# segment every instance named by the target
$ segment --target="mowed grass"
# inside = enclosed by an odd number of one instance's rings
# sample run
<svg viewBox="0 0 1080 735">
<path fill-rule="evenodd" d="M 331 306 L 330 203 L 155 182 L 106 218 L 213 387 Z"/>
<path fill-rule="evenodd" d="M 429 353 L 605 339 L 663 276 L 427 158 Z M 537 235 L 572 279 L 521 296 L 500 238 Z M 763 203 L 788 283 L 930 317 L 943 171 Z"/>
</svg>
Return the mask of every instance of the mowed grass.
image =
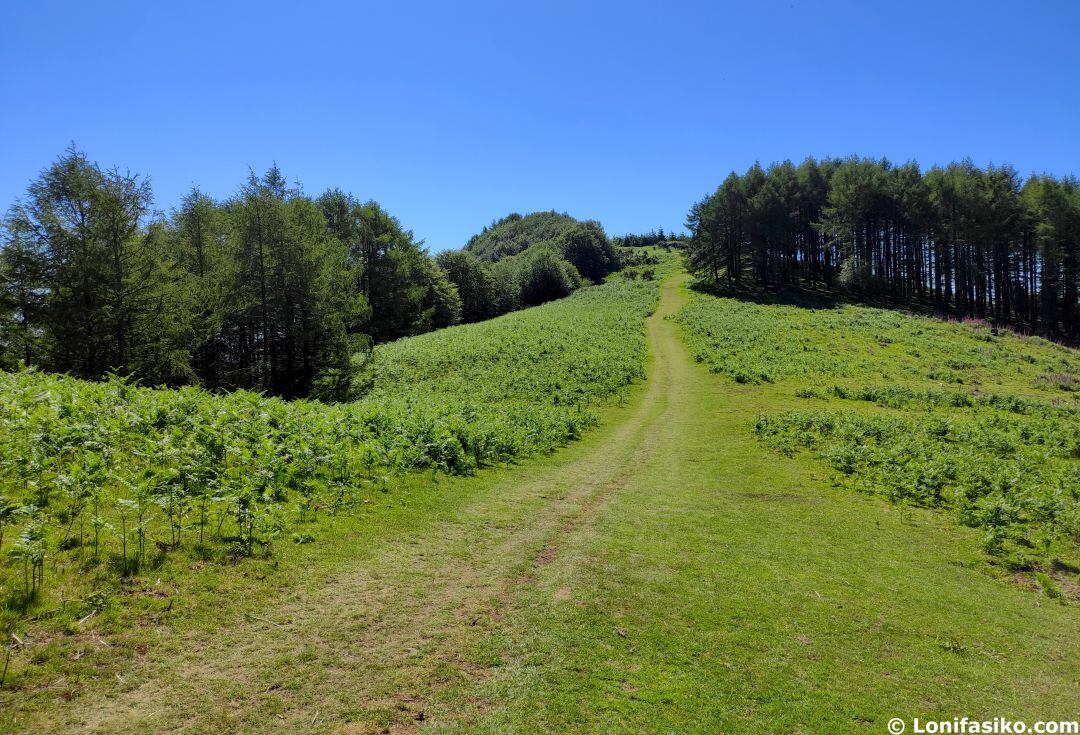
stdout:
<svg viewBox="0 0 1080 735">
<path fill-rule="evenodd" d="M 826 466 L 807 455 L 784 457 L 761 444 L 752 432 L 758 414 L 784 411 L 801 402 L 787 386 L 737 384 L 695 364 L 678 341 L 695 336 L 668 320 L 654 325 L 654 379 L 666 384 L 663 400 L 636 456 L 607 503 L 570 529 L 550 562 L 538 565 L 531 584 L 523 585 L 507 632 L 489 642 L 500 667 L 478 691 L 491 709 L 480 718 L 453 718 L 433 728 L 438 732 L 682 733 L 883 732 L 889 718 L 921 719 L 1006 716 L 1030 720 L 1074 717 L 1080 697 L 1080 621 L 1076 609 L 990 575 L 978 546 L 979 533 L 944 513 L 918 508 L 902 512 L 885 500 L 835 485 Z M 668 287 L 660 310 L 670 313 L 683 301 L 721 313 L 727 306 Z"/>
</svg>

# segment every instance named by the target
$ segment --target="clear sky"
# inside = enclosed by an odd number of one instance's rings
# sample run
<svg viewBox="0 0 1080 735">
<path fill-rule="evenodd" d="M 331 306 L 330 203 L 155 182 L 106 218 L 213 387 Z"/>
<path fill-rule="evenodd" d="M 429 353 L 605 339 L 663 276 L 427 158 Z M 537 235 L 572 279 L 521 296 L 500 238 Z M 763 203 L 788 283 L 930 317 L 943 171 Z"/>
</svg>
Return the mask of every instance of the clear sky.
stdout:
<svg viewBox="0 0 1080 735">
<path fill-rule="evenodd" d="M 159 209 L 170 209 L 193 183 L 219 198 L 232 195 L 250 167 L 260 172 L 274 162 L 312 194 L 334 185 L 382 203 L 434 250 L 459 246 L 483 225 L 511 211 L 554 209 L 601 220 L 610 234 L 681 226 L 689 205 L 715 187 L 729 171 L 763 161 L 856 153 L 931 164 L 969 156 L 978 163 L 1011 162 L 1022 172 L 1080 173 L 1080 2 L 909 1 L 651 2 L 318 2 L 3 2 L 0 12 L 0 206 L 6 207 L 72 141 L 104 166 L 119 165 L 151 176 Z"/>
</svg>

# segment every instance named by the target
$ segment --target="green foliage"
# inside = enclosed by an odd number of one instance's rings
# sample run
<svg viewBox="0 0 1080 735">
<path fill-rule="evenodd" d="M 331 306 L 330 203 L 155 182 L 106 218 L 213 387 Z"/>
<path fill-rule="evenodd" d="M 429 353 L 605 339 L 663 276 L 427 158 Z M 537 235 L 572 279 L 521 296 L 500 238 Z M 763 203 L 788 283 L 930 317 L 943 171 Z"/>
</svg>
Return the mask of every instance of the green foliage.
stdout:
<svg viewBox="0 0 1080 735">
<path fill-rule="evenodd" d="M 666 249 L 675 248 L 684 248 L 689 240 L 688 236 L 684 234 L 680 235 L 673 233 L 665 233 L 663 226 L 657 230 L 652 230 L 648 232 L 637 234 L 628 234 L 612 238 L 612 244 L 617 248 L 634 248 L 661 247 Z"/>
<path fill-rule="evenodd" d="M 493 262 L 520 253 L 536 243 L 555 241 L 559 236 L 575 227 L 580 222 L 566 213 L 546 212 L 537 212 L 524 216 L 514 213 L 495 221 L 469 240 L 464 249 L 481 259 Z"/>
<path fill-rule="evenodd" d="M 85 377 L 100 377 L 107 369 L 127 374 L 140 373 L 171 382 L 185 382 L 191 375 L 183 355 L 188 305 L 179 270 L 170 261 L 160 225 L 149 221 L 153 200 L 147 180 L 118 169 L 105 171 L 72 147 L 30 184 L 25 201 L 13 206 L 4 223 L 4 246 L 0 256 L 3 292 L 0 296 L 0 348 L 9 362 L 20 360 Z"/>
<path fill-rule="evenodd" d="M 642 247 L 643 248 L 622 248 L 617 251 L 618 258 L 622 269 L 630 267 L 647 265 L 648 266 L 658 265 L 661 261 L 659 257 L 650 249 Z"/>
<path fill-rule="evenodd" d="M 556 247 L 561 256 L 577 270 L 583 278 L 598 282 L 619 266 L 618 257 L 614 248 L 599 224 L 591 221 L 576 224 L 559 235 L 554 241 Z"/>
<path fill-rule="evenodd" d="M 117 170 L 104 171 L 72 147 L 30 185 L 26 201 L 11 208 L 0 231 L 0 368 L 14 369 L 21 363 L 98 380 L 111 372 L 151 384 L 197 384 L 213 390 L 251 389 L 289 398 L 347 399 L 365 360 L 356 356 L 376 344 L 456 324 L 484 319 L 568 295 L 586 280 L 598 282 L 620 264 L 601 226 L 551 212 L 505 218 L 471 240 L 465 251 L 431 258 L 418 240 L 375 201 L 364 202 L 335 188 L 314 199 L 289 182 L 275 165 L 261 177 L 252 173 L 234 197 L 220 203 L 194 188 L 167 219 L 151 214 L 153 202 L 148 180 Z"/>
<path fill-rule="evenodd" d="M 330 231 L 347 249 L 346 259 L 355 277 L 355 287 L 372 308 L 352 331 L 363 331 L 377 342 L 388 341 L 456 323 L 460 319 L 462 304 L 455 287 L 441 267 L 434 263 L 409 231 L 376 202 L 361 203 L 353 197 L 338 190 L 325 192 L 318 200 Z"/>
<path fill-rule="evenodd" d="M 522 217 L 516 214 L 509 215 L 470 239 L 464 251 L 480 259 L 496 263 L 491 272 L 496 283 L 509 285 L 513 295 L 510 300 L 520 305 L 533 305 L 564 296 L 579 287 L 582 278 L 597 282 L 620 266 L 618 255 L 600 225 L 593 221 L 581 222 L 566 215 L 553 212 L 539 212 Z"/>
<path fill-rule="evenodd" d="M 553 449 L 577 437 L 597 420 L 591 405 L 616 394 L 643 376 L 646 351 L 643 322 L 659 298 L 656 284 L 617 282 L 579 291 L 569 299 L 473 325 L 452 328 L 376 347 L 369 363 L 368 393 L 360 402 L 329 404 L 303 400 L 287 401 L 242 391 L 219 396 L 190 386 L 175 390 L 141 388 L 119 375 L 97 383 L 25 369 L 0 375 L 0 582 L 9 606 L 25 611 L 39 598 L 47 568 L 90 587 L 112 575 L 129 576 L 160 563 L 162 557 L 188 547 L 202 559 L 270 554 L 274 543 L 285 537 L 300 545 L 316 541 L 309 528 L 324 513 L 350 512 L 367 492 L 387 490 L 394 475 L 420 469 L 466 475 L 481 466 Z"/>
<path fill-rule="evenodd" d="M 834 283 L 859 298 L 886 298 L 902 304 L 932 304 L 937 310 L 963 318 L 986 319 L 1072 342 L 1080 341 L 1080 183 L 1073 177 L 1034 176 L 1024 181 L 1010 165 L 979 168 L 968 160 L 922 171 L 915 162 L 897 165 L 887 160 L 851 157 L 843 159 L 807 160 L 797 166 L 787 160 L 764 168 L 756 163 L 742 175 L 732 172 L 713 193 L 691 206 L 686 223 L 692 234 L 687 244 L 690 271 L 710 283 L 744 284 L 747 272 L 756 286 Z"/>
<path fill-rule="evenodd" d="M 808 300 L 805 306 L 759 303 L 697 294 L 677 315 L 694 358 L 737 383 L 778 383 L 798 398 L 825 403 L 759 417 L 754 428 L 759 439 L 788 454 L 807 449 L 830 464 L 844 484 L 906 504 L 950 510 L 964 523 L 983 530 L 983 548 L 997 564 L 1014 571 L 1049 565 L 1056 554 L 1075 558 L 1080 549 L 1080 408 L 1068 390 L 1043 378 L 1050 373 L 1074 377 L 1080 369 L 1076 351 L 1044 340 L 998 332 L 978 323 L 958 324 L 886 310 Z"/>
<path fill-rule="evenodd" d="M 519 254 L 503 259 L 496 264 L 494 270 L 503 278 L 514 283 L 518 302 L 524 306 L 536 305 L 567 296 L 581 285 L 581 276 L 575 267 L 564 259 L 556 247 L 548 243 L 542 243 L 531 247 Z"/>
<path fill-rule="evenodd" d="M 853 478 L 860 490 L 885 496 L 894 501 L 925 507 L 953 509 L 964 523 L 986 531 L 985 549 L 994 557 L 1004 558 L 1034 549 L 1046 552 L 1056 541 L 1074 549 L 1080 541 L 1080 467 L 1075 428 L 1080 420 L 1080 410 L 1043 405 L 1025 415 L 1008 414 L 982 404 L 972 404 L 959 411 L 938 411 L 933 403 L 930 410 L 883 416 L 827 409 L 790 411 L 774 417 L 760 416 L 754 430 L 763 441 L 789 454 L 805 447 L 829 462 L 840 475 Z"/>
<path fill-rule="evenodd" d="M 438 253 L 435 259 L 437 264 L 446 273 L 446 277 L 455 285 L 461 301 L 461 322 L 470 323 L 494 317 L 511 310 L 516 306 L 516 294 L 512 293 L 512 289 L 503 287 L 506 282 L 496 278 L 489 264 L 480 260 L 466 250 L 449 250 Z"/>
<path fill-rule="evenodd" d="M 212 336 L 213 387 L 258 389 L 287 397 L 307 396 L 332 371 L 348 371 L 352 345 L 348 336 L 365 312 L 365 304 L 352 292 L 355 268 L 341 242 L 332 235 L 318 206 L 301 192 L 287 186 L 281 172 L 274 168 L 261 178 L 252 175 L 240 194 L 224 206 L 229 296 L 215 321 L 221 325 Z"/>
<path fill-rule="evenodd" d="M 1042 572 L 1037 572 L 1035 575 L 1037 583 L 1041 589 L 1048 597 L 1057 601 L 1062 604 L 1067 604 L 1067 600 L 1063 592 L 1050 576 Z"/>
<path fill-rule="evenodd" d="M 806 297 L 800 306 L 698 295 L 676 317 L 683 326 L 694 358 L 714 371 L 746 383 L 769 383 L 788 379 L 816 381 L 823 379 L 840 380 L 850 377 L 862 380 L 904 382 L 947 382 L 971 386 L 998 385 L 1051 395 L 1068 395 L 1068 378 L 1048 382 L 1045 375 L 1075 376 L 1080 370 L 1080 359 L 1076 351 L 1038 338 L 1030 338 L 992 329 L 980 323 L 954 324 L 933 318 Z"/>
<path fill-rule="evenodd" d="M 13 369 L 20 363 L 98 380 L 110 372 L 135 378 L 145 384 L 198 384 L 211 389 L 252 389 L 286 397 L 348 398 L 358 364 L 353 355 L 372 344 L 455 324 L 461 319 L 462 303 L 456 285 L 403 226 L 378 205 L 332 189 L 316 200 L 288 182 L 276 166 L 262 176 L 251 175 L 234 197 L 220 203 L 194 188 L 167 219 L 152 214 L 152 195 L 146 179 L 116 169 L 105 171 L 72 147 L 29 186 L 25 200 L 11 208 L 0 231 L 0 368 Z"/>
</svg>

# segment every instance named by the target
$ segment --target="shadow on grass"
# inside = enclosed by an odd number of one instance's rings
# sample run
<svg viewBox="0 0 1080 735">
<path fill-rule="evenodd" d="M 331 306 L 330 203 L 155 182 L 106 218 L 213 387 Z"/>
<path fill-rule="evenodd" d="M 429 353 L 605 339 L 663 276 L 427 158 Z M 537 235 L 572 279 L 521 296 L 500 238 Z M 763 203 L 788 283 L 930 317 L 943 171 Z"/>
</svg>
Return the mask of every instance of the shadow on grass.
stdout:
<svg viewBox="0 0 1080 735">
<path fill-rule="evenodd" d="M 960 321 L 957 317 L 939 308 L 931 301 L 919 301 L 913 302 L 887 295 L 850 291 L 826 284 L 793 284 L 764 286 L 753 284 L 731 284 L 726 282 L 710 283 L 694 279 L 689 286 L 695 291 L 721 297 L 731 298 L 763 305 L 791 306 L 811 310 L 835 309 L 848 305 L 853 305 L 892 310 L 907 314 L 932 317 L 945 321 Z"/>
<path fill-rule="evenodd" d="M 834 309 L 848 304 L 867 303 L 866 301 L 824 285 L 817 286 L 805 285 L 764 286 L 753 284 L 736 284 L 725 282 L 710 283 L 694 279 L 690 286 L 693 290 L 719 297 L 731 298 L 764 305 L 779 305 L 818 310 L 825 309 Z"/>
</svg>

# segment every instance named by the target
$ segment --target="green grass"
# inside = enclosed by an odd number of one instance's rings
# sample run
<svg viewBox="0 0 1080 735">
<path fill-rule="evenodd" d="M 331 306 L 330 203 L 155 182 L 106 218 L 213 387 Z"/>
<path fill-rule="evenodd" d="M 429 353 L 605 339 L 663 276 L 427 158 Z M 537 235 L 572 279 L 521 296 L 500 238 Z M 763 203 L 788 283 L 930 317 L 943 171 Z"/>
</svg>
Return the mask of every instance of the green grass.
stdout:
<svg viewBox="0 0 1080 735">
<path fill-rule="evenodd" d="M 477 416 L 477 421 L 498 426 L 496 433 L 520 438 L 521 444 L 537 443 L 546 448 L 560 445 L 577 433 L 575 422 L 593 423 L 594 417 L 585 413 L 590 403 L 618 393 L 643 378 L 646 347 L 641 323 L 656 305 L 656 283 L 630 282 L 615 275 L 607 285 L 585 289 L 565 299 L 544 306 L 484 322 L 450 328 L 384 345 L 375 350 L 372 392 L 357 406 L 407 406 L 410 411 L 431 403 L 442 412 Z M 542 419 L 522 431 L 510 424 L 518 415 L 542 415 Z"/>
<path fill-rule="evenodd" d="M 1003 389 L 1022 394 L 1075 402 L 1074 387 L 1079 389 L 1080 360 L 1077 351 L 1037 337 L 1020 336 L 976 322 L 958 323 L 896 311 L 831 301 L 823 297 L 810 295 L 771 303 L 695 294 L 678 316 L 695 360 L 740 383 L 772 383 L 784 381 L 818 384 L 822 381 L 962 386 L 984 390 Z"/>
<path fill-rule="evenodd" d="M 1080 398 L 1074 391 L 1080 366 L 1076 351 L 1039 339 L 998 332 L 980 323 L 957 324 L 865 306 L 810 301 L 808 306 L 761 303 L 696 294 L 677 316 L 696 360 L 737 383 L 773 383 L 805 401 L 806 407 L 759 415 L 754 431 L 765 443 L 789 455 L 805 449 L 829 463 L 844 486 L 886 497 L 898 503 L 952 510 L 960 521 L 981 531 L 980 543 L 992 562 L 1008 571 L 1050 573 L 1075 594 L 1080 588 L 1074 574 L 1080 570 Z"/>
<path fill-rule="evenodd" d="M 0 374 L 0 505 L 6 509 L 0 555 L 0 634 L 36 639 L 79 630 L 86 615 L 116 632 L 157 608 L 154 600 L 175 586 L 177 601 L 203 587 L 233 595 L 251 574 L 273 577 L 282 556 L 324 554 L 307 548 L 336 543 L 347 518 L 370 519 L 372 507 L 384 505 L 421 470 L 456 475 L 559 448 L 596 424 L 597 411 L 643 378 L 646 350 L 643 321 L 657 303 L 657 283 L 614 279 L 608 284 L 585 289 L 564 300 L 478 324 L 456 327 L 378 347 L 372 361 L 368 395 L 352 405 L 269 399 L 244 391 L 220 397 L 197 389 L 165 390 L 139 388 L 118 378 L 100 384 L 30 371 Z M 8 672 L 7 687 L 29 685 L 60 656 L 38 646 L 32 658 L 19 657 Z"/>
<path fill-rule="evenodd" d="M 437 732 L 684 733 L 883 732 L 890 717 L 924 719 L 1008 715 L 1018 719 L 1074 717 L 1080 664 L 1080 625 L 1074 608 L 989 574 L 977 545 L 978 534 L 945 514 L 916 507 L 900 514 L 889 502 L 830 483 L 819 463 L 807 456 L 785 457 L 765 449 L 752 433 L 756 417 L 800 405 L 791 386 L 739 384 L 708 373 L 684 357 L 674 324 L 655 324 L 653 381 L 663 386 L 637 449 L 603 505 L 568 531 L 555 554 L 520 591 L 507 626 L 486 650 L 499 661 L 492 676 L 470 693 L 490 704 L 480 717 L 450 717 L 433 728 Z M 722 317 L 728 304 L 693 294 L 689 307 Z M 669 291 L 667 312 L 681 300 Z"/>
<path fill-rule="evenodd" d="M 658 312 L 646 321 L 646 382 L 624 389 L 623 400 L 593 405 L 597 426 L 562 449 L 464 475 L 408 472 L 388 487 L 364 486 L 354 512 L 322 516 L 310 529 L 317 543 L 282 545 L 273 556 L 204 564 L 173 553 L 154 574 L 141 573 L 95 616 L 57 630 L 53 616 L 21 631 L 16 690 L 0 692 L 0 729 L 13 732 L 220 732 L 373 733 L 427 731 L 449 733 L 883 732 L 889 718 L 1007 717 L 1026 720 L 1074 718 L 1080 666 L 1080 620 L 1057 568 L 1010 576 L 986 561 L 982 532 L 946 508 L 898 505 L 859 487 L 861 474 L 843 477 L 810 451 L 778 452 L 754 433 L 759 418 L 812 409 L 917 423 L 923 412 L 955 411 L 957 424 L 991 410 L 1024 421 L 1069 393 L 995 369 L 983 372 L 978 395 L 967 385 L 869 379 L 870 372 L 826 380 L 794 376 L 771 383 L 740 383 L 698 365 L 685 345 L 701 338 L 684 316 L 693 308 L 721 328 L 727 305 L 684 290 L 678 275 L 664 284 Z M 839 337 L 828 347 L 838 360 L 850 360 Z M 460 363 L 452 359 L 430 375 L 436 381 Z M 1024 395 L 1018 403 L 988 395 Z"/>
</svg>

